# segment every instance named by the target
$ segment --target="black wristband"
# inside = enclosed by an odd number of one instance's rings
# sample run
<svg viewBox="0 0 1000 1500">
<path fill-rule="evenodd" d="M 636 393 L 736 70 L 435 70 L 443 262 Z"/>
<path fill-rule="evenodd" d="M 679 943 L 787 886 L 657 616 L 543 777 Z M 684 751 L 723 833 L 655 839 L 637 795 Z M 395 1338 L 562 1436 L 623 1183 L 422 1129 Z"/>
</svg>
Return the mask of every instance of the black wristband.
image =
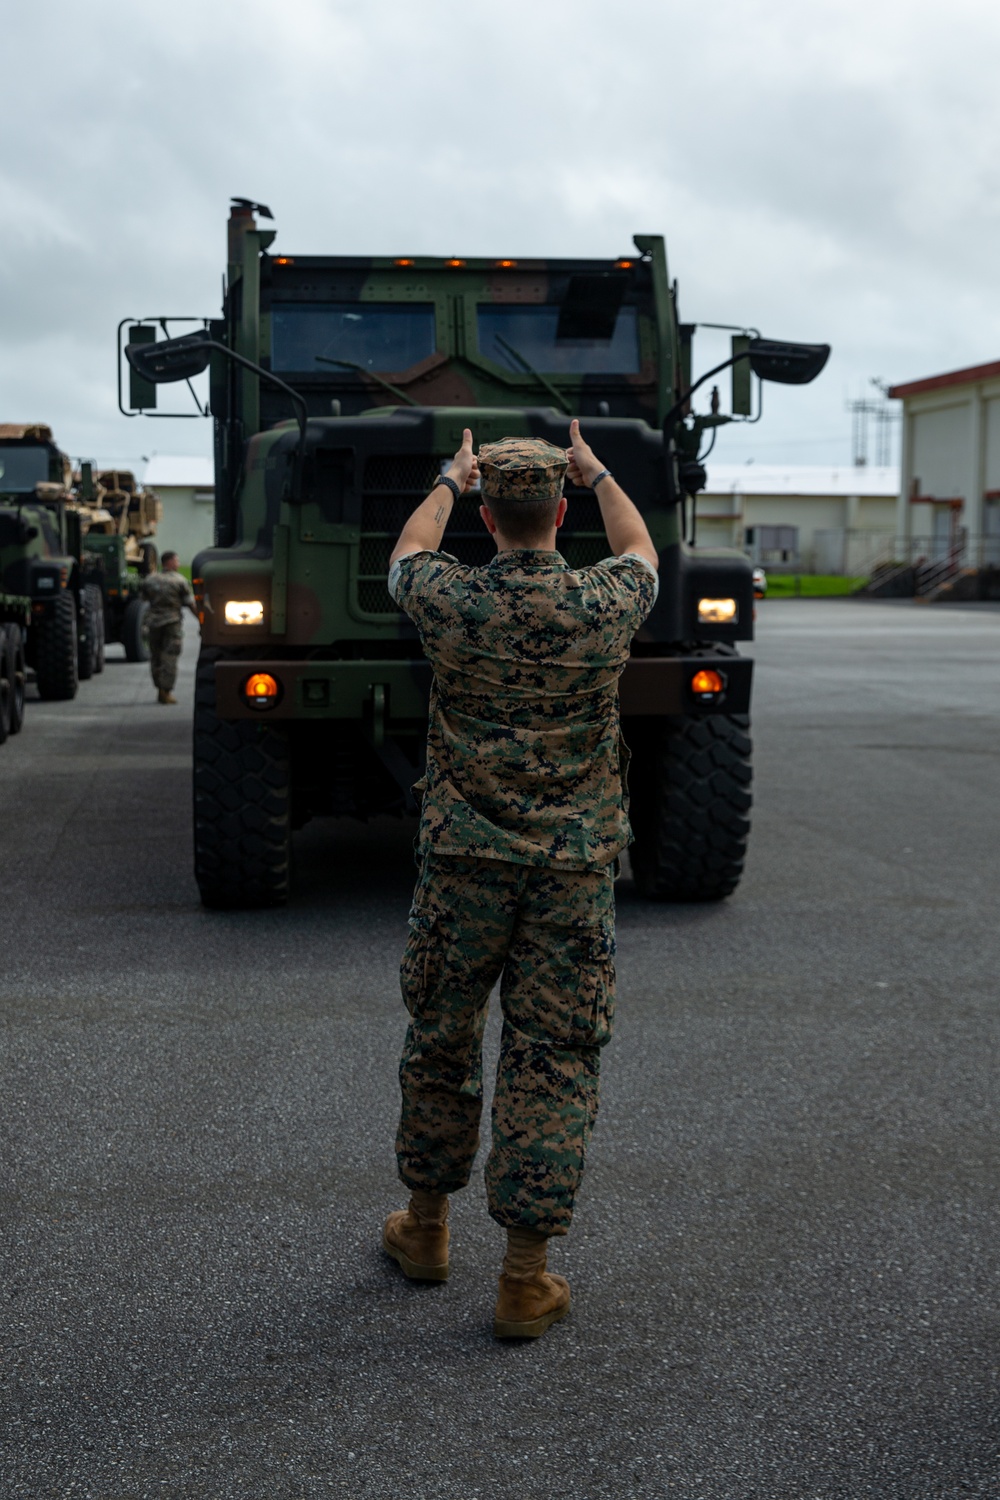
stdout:
<svg viewBox="0 0 1000 1500">
<path fill-rule="evenodd" d="M 611 471 L 605 468 L 594 477 L 590 484 L 591 490 L 596 490 L 597 485 L 605 478 L 612 477 Z"/>
<path fill-rule="evenodd" d="M 437 482 L 434 488 L 443 485 L 450 489 L 456 502 L 460 497 L 461 491 L 458 485 L 453 479 L 446 475 L 442 475 Z"/>
</svg>

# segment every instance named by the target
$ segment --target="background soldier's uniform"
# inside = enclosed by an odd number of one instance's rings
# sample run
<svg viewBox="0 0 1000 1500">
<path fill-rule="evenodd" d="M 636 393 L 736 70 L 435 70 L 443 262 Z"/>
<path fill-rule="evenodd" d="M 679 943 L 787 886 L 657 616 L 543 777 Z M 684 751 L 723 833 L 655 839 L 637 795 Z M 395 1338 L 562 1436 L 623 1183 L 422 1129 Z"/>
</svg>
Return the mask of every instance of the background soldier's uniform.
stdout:
<svg viewBox="0 0 1000 1500">
<path fill-rule="evenodd" d="M 174 571 L 150 574 L 142 581 L 141 596 L 148 601 L 150 606 L 147 617 L 151 673 L 154 684 L 161 693 L 170 692 L 175 684 L 183 640 L 182 611 L 185 606 L 194 607 L 194 597 L 190 584 L 180 572 Z"/>
<path fill-rule="evenodd" d="M 614 998 L 614 876 L 617 856 L 631 839 L 623 797 L 617 685 L 633 635 L 656 601 L 657 579 L 653 568 L 636 554 L 613 558 L 585 570 L 570 570 L 558 552 L 529 549 L 502 552 L 485 568 L 466 567 L 443 552 L 416 552 L 398 560 L 390 573 L 389 590 L 417 626 L 434 671 L 419 843 L 420 866 L 401 978 L 410 1019 L 400 1068 L 403 1102 L 396 1147 L 400 1176 L 408 1188 L 447 1194 L 467 1184 L 478 1144 L 482 1089 L 481 1043 L 490 989 L 499 977 L 504 1020 L 486 1178 L 490 1213 L 499 1224 L 557 1235 L 567 1232 L 598 1102 L 599 1050 L 611 1036 Z"/>
</svg>

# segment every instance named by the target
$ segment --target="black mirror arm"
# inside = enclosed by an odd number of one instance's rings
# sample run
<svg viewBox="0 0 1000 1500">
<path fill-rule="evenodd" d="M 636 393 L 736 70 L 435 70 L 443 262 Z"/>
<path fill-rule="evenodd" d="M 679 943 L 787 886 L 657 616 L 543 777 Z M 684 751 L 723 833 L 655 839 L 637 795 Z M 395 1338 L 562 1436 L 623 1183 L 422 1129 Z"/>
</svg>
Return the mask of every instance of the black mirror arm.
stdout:
<svg viewBox="0 0 1000 1500">
<path fill-rule="evenodd" d="M 233 362 L 248 370 L 267 383 L 285 393 L 294 405 L 299 428 L 299 440 L 294 463 L 291 490 L 291 500 L 297 503 L 301 497 L 301 486 L 305 451 L 308 414 L 304 398 L 278 377 L 216 340 L 207 339 L 202 342 L 204 347 L 220 352 Z"/>
<path fill-rule="evenodd" d="M 666 413 L 662 424 L 665 440 L 669 440 L 670 434 L 675 423 L 693 394 L 709 379 L 743 359 L 749 359 L 751 351 L 747 349 L 725 360 L 708 371 L 697 380 Z"/>
</svg>

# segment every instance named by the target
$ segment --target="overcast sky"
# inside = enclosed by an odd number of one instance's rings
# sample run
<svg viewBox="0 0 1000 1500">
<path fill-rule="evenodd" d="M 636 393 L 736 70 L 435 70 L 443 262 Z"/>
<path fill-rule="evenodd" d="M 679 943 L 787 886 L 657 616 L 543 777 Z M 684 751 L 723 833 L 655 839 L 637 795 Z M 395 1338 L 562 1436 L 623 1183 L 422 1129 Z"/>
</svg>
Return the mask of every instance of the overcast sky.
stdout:
<svg viewBox="0 0 1000 1500">
<path fill-rule="evenodd" d="M 763 422 L 723 433 L 715 455 L 725 461 L 849 463 L 851 422 L 843 406 L 875 376 L 895 382 L 1000 357 L 1000 89 L 1000 7 L 992 0 L 684 0 L 574 0 L 507 0 L 238 0 L 40 0 L 8 12 L 4 23 L 0 381 L 0 420 L 48 420 L 69 452 L 105 461 L 210 451 L 209 423 L 126 420 L 116 414 L 114 340 L 119 318 L 162 313 L 217 314 L 230 194 L 261 199 L 275 212 L 278 253 L 611 256 L 629 252 L 633 232 L 664 232 L 685 320 L 757 325 L 767 335 L 832 343 L 826 372 L 807 390 L 768 387 Z"/>
</svg>

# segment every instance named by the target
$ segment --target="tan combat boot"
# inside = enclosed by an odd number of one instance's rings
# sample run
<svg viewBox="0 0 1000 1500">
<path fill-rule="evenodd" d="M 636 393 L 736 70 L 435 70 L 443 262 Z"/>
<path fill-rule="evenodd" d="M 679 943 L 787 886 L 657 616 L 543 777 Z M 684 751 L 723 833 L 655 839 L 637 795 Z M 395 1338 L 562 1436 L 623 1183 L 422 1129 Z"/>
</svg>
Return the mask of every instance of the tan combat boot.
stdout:
<svg viewBox="0 0 1000 1500">
<path fill-rule="evenodd" d="M 507 1228 L 508 1244 L 500 1277 L 493 1332 L 496 1338 L 536 1338 L 568 1313 L 570 1306 L 570 1288 L 566 1279 L 546 1272 L 547 1235 L 530 1229 Z"/>
<path fill-rule="evenodd" d="M 408 1278 L 426 1281 L 446 1281 L 449 1274 L 448 1256 L 449 1230 L 447 1223 L 448 1199 L 444 1194 L 415 1190 L 411 1195 L 409 1206 L 406 1210 L 393 1212 L 386 1219 L 383 1232 L 383 1248 L 399 1265 Z"/>
<path fill-rule="evenodd" d="M 178 699 L 168 690 L 160 689 L 158 692 L 158 702 L 161 704 L 176 704 Z"/>
</svg>

